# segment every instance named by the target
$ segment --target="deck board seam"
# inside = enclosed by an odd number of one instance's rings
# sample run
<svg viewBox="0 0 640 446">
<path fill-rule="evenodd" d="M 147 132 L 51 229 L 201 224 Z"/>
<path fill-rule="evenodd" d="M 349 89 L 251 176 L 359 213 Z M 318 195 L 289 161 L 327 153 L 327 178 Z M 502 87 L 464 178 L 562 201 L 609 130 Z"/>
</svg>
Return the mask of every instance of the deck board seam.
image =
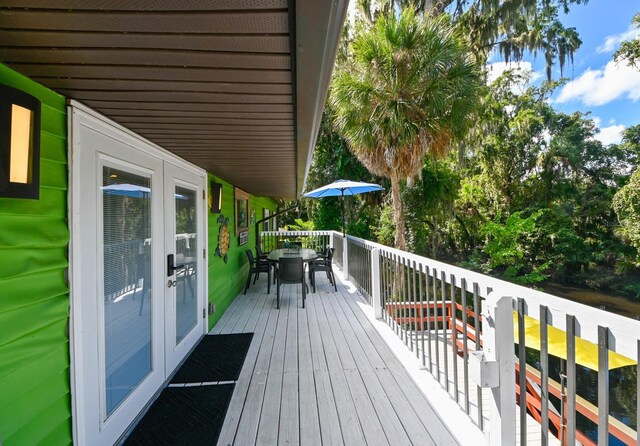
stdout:
<svg viewBox="0 0 640 446">
<path fill-rule="evenodd" d="M 247 380 L 246 387 L 240 408 L 231 443 L 236 444 L 241 424 L 246 414 L 245 410 L 249 395 L 253 385 L 255 385 L 256 371 L 260 357 L 260 353 L 266 336 L 269 332 L 270 326 L 270 322 L 273 318 L 274 312 L 269 311 L 270 304 L 263 293 L 259 293 L 259 298 L 262 298 L 264 302 L 260 315 L 256 324 L 255 333 L 261 332 L 259 337 L 254 334 L 254 339 L 260 341 L 256 343 L 255 358 L 250 370 L 247 370 Z M 240 387 L 238 384 L 233 392 L 240 391 Z M 233 396 L 231 406 L 234 402 Z M 225 424 L 228 421 L 225 418 Z M 257 426 L 256 428 L 256 436 L 257 434 Z M 277 314 L 276 317 L 276 323 L 277 321 Z"/>
<path fill-rule="evenodd" d="M 336 311 L 335 307 L 327 302 L 325 306 L 325 312 L 330 312 L 334 316 L 330 319 L 334 321 L 332 332 L 338 335 L 342 333 L 341 339 L 346 340 L 346 345 L 357 367 L 352 371 L 358 373 L 358 378 L 361 382 L 370 405 L 380 430 L 387 441 L 387 444 L 391 444 L 395 441 L 399 441 L 399 439 L 390 439 L 385 429 L 375 404 L 371 396 L 367 383 L 362 375 L 361 366 L 366 367 L 369 362 L 365 355 L 355 350 L 352 344 L 356 337 L 355 333 L 352 329 L 351 325 L 344 321 L 344 315 Z M 355 409 L 358 415 L 362 424 L 364 422 L 360 416 L 367 417 L 366 413 L 360 414 L 365 408 L 356 404 L 356 408 L 361 407 L 361 410 Z M 349 386 L 352 395 L 352 399 L 356 400 L 355 388 L 359 383 L 356 382 Z M 373 431 L 373 435 L 377 437 L 377 433 Z M 360 362 L 357 358 L 360 357 Z M 371 442 L 367 441 L 368 445 Z M 365 439 L 367 435 L 365 432 Z M 348 326 L 351 330 L 347 329 Z"/>
<path fill-rule="evenodd" d="M 425 420 L 423 411 L 416 406 L 419 402 L 414 397 L 416 394 L 423 395 L 422 402 L 423 410 L 425 403 L 431 413 L 439 421 L 442 426 L 444 425 L 438 414 L 428 401 L 411 376 L 402 365 L 395 354 L 368 319 L 361 309 L 357 307 L 357 301 L 350 296 L 343 293 L 339 290 L 351 307 L 354 313 L 372 342 L 376 345 L 381 346 L 378 350 L 386 364 L 389 371 L 394 380 L 411 405 L 416 414 L 419 414 L 420 421 L 425 429 L 426 429 L 434 444 L 440 444 L 434 439 L 430 428 L 432 423 Z M 408 392 L 407 386 L 413 386 L 413 392 Z M 362 299 L 358 299 L 362 305 L 368 305 Z M 454 445 L 456 441 L 451 437 Z M 378 341 L 373 341 L 374 338 Z"/>
<path fill-rule="evenodd" d="M 386 396 L 390 406 L 399 421 L 401 430 L 404 432 L 408 440 L 413 443 L 412 437 L 416 436 L 417 444 L 420 444 L 427 439 L 431 439 L 427 430 L 423 427 L 418 414 L 411 408 L 411 414 L 415 420 L 419 422 L 422 428 L 420 432 L 414 432 L 414 436 L 410 433 L 405 418 L 405 424 L 402 421 L 404 417 L 398 412 L 399 408 L 391 402 L 392 395 L 389 393 L 393 390 L 383 385 L 381 379 L 381 373 L 388 372 L 388 368 L 385 363 L 383 367 L 375 367 L 371 362 L 371 356 L 365 352 L 365 346 L 372 347 L 377 355 L 377 350 L 368 338 L 366 333 L 357 319 L 346 318 L 348 324 L 351 325 L 354 335 L 359 332 L 367 338 L 368 343 L 358 335 L 354 336 L 355 340 L 360 346 L 365 356 L 369 361 L 369 369 L 379 386 L 380 391 Z M 338 298 L 339 306 L 343 312 L 348 311 L 353 313 L 353 309 L 348 306 L 343 295 L 339 295 L 343 298 Z M 400 390 L 398 386 L 396 390 Z M 413 430 L 416 430 L 414 425 Z"/>
<path fill-rule="evenodd" d="M 264 328 L 268 323 L 269 313 L 262 311 L 256 318 L 254 328 L 254 337 L 238 380 L 230 404 L 230 410 L 228 410 L 219 439 L 219 444 L 226 445 L 226 443 L 233 443 L 237 434 L 237 430 L 241 419 L 243 410 L 248 396 L 248 392 L 256 365 L 258 356 L 265 331 Z M 230 419 L 230 415 L 234 415 L 235 408 L 239 405 L 235 402 L 242 397 L 242 404 L 237 415 L 237 420 Z M 261 299 L 261 293 L 258 293 L 256 299 L 262 302 L 262 310 L 266 308 L 267 304 L 266 300 Z M 230 442 L 223 442 L 229 429 L 233 429 Z M 240 393 L 245 386 L 246 381 L 246 388 L 243 395 Z"/>
</svg>

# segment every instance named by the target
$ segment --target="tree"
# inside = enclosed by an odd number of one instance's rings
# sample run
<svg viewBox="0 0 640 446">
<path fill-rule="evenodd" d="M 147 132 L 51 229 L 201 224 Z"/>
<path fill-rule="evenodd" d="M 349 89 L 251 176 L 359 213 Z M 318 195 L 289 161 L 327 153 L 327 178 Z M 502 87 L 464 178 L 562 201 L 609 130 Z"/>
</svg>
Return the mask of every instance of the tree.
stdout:
<svg viewBox="0 0 640 446">
<path fill-rule="evenodd" d="M 442 248 L 448 248 L 449 252 L 453 252 L 464 249 L 469 243 L 467 229 L 463 222 L 456 221 L 454 204 L 459 192 L 460 184 L 459 172 L 455 170 L 455 162 L 453 155 L 441 160 L 437 160 L 427 157 L 418 180 L 413 187 L 404 189 L 403 199 L 406 205 L 406 217 L 409 224 L 407 231 L 409 248 L 415 253 L 425 253 L 433 259 L 438 259 Z M 459 232 L 452 228 L 457 223 L 459 227 Z"/>
<path fill-rule="evenodd" d="M 622 236 L 632 244 L 640 254 L 640 168 L 632 176 L 628 184 L 619 190 L 615 195 L 613 199 L 613 208 L 616 213 L 621 226 L 620 231 Z"/>
<path fill-rule="evenodd" d="M 640 69 L 640 37 L 631 40 L 622 42 L 618 50 L 614 54 L 614 60 L 617 62 L 624 60 L 628 61 L 630 65 Z M 637 13 L 632 20 L 632 24 L 638 29 L 640 29 L 640 13 Z"/>
<path fill-rule="evenodd" d="M 631 243 L 640 255 L 640 168 L 635 171 L 627 185 L 622 188 L 615 194 L 612 205 L 621 226 L 619 231 L 623 238 Z M 640 125 L 636 125 L 625 130 L 623 134 L 623 141 L 620 147 L 629 155 L 631 165 L 637 168 L 640 151 Z M 630 65 L 640 69 L 640 36 L 632 40 L 623 42 L 614 55 L 614 60 L 619 63 L 622 59 L 628 61 Z M 640 12 L 632 20 L 632 24 L 640 30 Z"/>
<path fill-rule="evenodd" d="M 456 242 L 440 249 L 455 249 L 451 256 L 469 260 L 472 266 L 521 282 L 531 282 L 548 276 L 553 281 L 578 280 L 602 283 L 607 276 L 601 268 L 613 269 L 627 258 L 629 250 L 613 232 L 618 223 L 611 207 L 612 196 L 628 179 L 630 167 L 636 165 L 640 130 L 630 126 L 621 144 L 605 146 L 595 138 L 598 129 L 588 115 L 580 113 L 565 114 L 554 110 L 548 100 L 557 84 L 545 82 L 540 86 L 528 86 L 517 72 L 506 72 L 490 86 L 479 113 L 482 118 L 468 135 L 459 192 L 451 215 L 462 222 L 467 230 L 460 232 L 461 226 L 453 224 L 452 217 L 441 225 Z M 492 259 L 497 252 L 487 248 L 487 234 L 502 225 L 516 212 L 524 218 L 541 211 L 533 226 L 518 241 L 525 254 L 519 261 L 511 259 L 509 267 L 495 264 Z"/>
<path fill-rule="evenodd" d="M 561 71 L 567 61 L 573 61 L 573 55 L 582 43 L 575 28 L 566 28 L 559 19 L 559 12 L 567 13 L 571 4 L 584 4 L 589 0 L 513 0 L 507 1 L 481 0 L 358 0 L 358 9 L 365 22 L 372 22 L 377 16 L 393 14 L 394 8 L 411 8 L 418 14 L 426 14 L 434 17 L 449 14 L 454 22 L 460 26 L 479 62 L 484 63 L 493 51 L 497 50 L 507 62 L 511 60 L 520 61 L 526 52 L 542 53 L 546 63 L 547 78 L 551 80 L 551 68 L 558 61 Z"/>
<path fill-rule="evenodd" d="M 338 65 L 331 88 L 330 103 L 335 112 L 335 125 L 359 160 L 373 173 L 390 179 L 396 231 L 395 246 L 399 249 L 405 249 L 405 226 L 401 193 L 401 181 L 420 173 L 426 152 L 435 157 L 446 153 L 454 139 L 462 137 L 470 125 L 482 88 L 481 76 L 476 65 L 472 62 L 462 37 L 444 18 L 417 17 L 412 9 L 404 9 L 398 18 L 395 14 L 379 17 L 370 29 L 361 29 L 355 35 L 350 49 L 352 56 L 349 62 Z"/>
</svg>

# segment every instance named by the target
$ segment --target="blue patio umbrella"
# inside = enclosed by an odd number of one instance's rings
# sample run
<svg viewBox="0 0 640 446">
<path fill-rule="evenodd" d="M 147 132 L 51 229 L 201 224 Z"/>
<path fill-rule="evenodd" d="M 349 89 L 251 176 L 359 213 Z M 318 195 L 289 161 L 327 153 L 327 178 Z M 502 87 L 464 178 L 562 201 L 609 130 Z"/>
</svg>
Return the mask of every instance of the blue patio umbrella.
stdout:
<svg viewBox="0 0 640 446">
<path fill-rule="evenodd" d="M 151 193 L 151 189 L 143 186 L 126 183 L 120 184 L 115 184 L 107 186 L 102 186 L 101 190 L 108 194 L 113 195 L 125 196 L 137 198 L 144 198 L 149 197 Z M 175 193 L 175 198 L 182 200 L 188 200 L 188 197 L 182 194 Z"/>
<path fill-rule="evenodd" d="M 114 184 L 106 186 L 102 186 L 101 190 L 108 194 L 113 195 L 127 196 L 137 198 L 147 197 L 151 194 L 151 189 L 147 187 L 126 183 L 121 184 Z"/>
<path fill-rule="evenodd" d="M 345 235 L 345 225 L 344 202 L 344 196 L 354 195 L 371 192 L 384 190 L 384 188 L 379 185 L 371 183 L 359 182 L 347 180 L 336 180 L 335 182 L 321 187 L 305 194 L 302 196 L 313 198 L 319 198 L 335 196 L 342 196 L 342 218 L 343 238 Z"/>
</svg>

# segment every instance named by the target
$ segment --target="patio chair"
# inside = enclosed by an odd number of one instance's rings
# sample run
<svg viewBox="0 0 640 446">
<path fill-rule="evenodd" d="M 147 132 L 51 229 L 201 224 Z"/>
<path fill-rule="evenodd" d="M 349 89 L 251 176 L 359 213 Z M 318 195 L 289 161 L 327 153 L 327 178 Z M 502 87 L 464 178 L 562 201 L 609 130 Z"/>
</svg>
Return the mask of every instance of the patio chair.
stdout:
<svg viewBox="0 0 640 446">
<path fill-rule="evenodd" d="M 264 253 L 261 248 L 259 244 L 256 244 L 256 255 L 258 259 L 262 262 L 267 263 L 272 269 L 273 267 L 273 284 L 277 283 L 276 282 L 277 267 L 276 264 L 268 261 L 268 253 Z"/>
<path fill-rule="evenodd" d="M 333 248 L 328 248 L 326 252 L 326 256 L 322 256 L 318 259 L 314 261 L 309 263 L 309 274 L 314 294 L 316 290 L 315 279 L 315 273 L 325 271 L 330 282 L 334 287 L 334 288 L 337 293 L 337 285 L 334 274 L 332 268 L 332 260 L 335 249 Z"/>
<path fill-rule="evenodd" d="M 270 292 L 271 276 L 270 278 L 271 265 L 266 261 L 259 259 L 255 259 L 251 250 L 248 249 L 245 251 L 248 258 L 250 268 L 244 292 L 245 296 L 246 294 L 251 282 L 251 277 L 254 273 L 254 285 L 256 282 L 258 277 L 261 272 L 267 272 L 267 294 L 271 293 Z"/>
<path fill-rule="evenodd" d="M 305 304 L 307 288 L 304 272 L 304 265 L 301 257 L 282 257 L 279 261 L 277 280 L 277 297 L 276 302 L 278 310 L 280 307 L 280 287 L 281 283 L 286 284 L 293 284 L 300 283 L 302 286 L 302 307 L 305 308 Z"/>
<path fill-rule="evenodd" d="M 258 258 L 258 259 L 265 260 L 267 259 L 268 254 L 263 253 L 263 252 L 259 244 L 256 244 L 256 254 Z"/>
</svg>

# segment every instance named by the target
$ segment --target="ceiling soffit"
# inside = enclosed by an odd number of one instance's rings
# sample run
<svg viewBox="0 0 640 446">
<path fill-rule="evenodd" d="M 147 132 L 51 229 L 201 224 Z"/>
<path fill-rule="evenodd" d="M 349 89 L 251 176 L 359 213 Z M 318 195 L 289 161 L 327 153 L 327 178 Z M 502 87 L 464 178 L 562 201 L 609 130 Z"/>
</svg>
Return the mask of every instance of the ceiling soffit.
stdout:
<svg viewBox="0 0 640 446">
<path fill-rule="evenodd" d="M 22 0 L 3 2 L 0 8 L 0 61 L 40 83 L 83 103 L 155 143 L 255 195 L 283 197 L 295 197 L 301 193 L 311 158 L 347 2 L 267 0 L 157 0 L 153 2 L 114 0 Z"/>
</svg>

